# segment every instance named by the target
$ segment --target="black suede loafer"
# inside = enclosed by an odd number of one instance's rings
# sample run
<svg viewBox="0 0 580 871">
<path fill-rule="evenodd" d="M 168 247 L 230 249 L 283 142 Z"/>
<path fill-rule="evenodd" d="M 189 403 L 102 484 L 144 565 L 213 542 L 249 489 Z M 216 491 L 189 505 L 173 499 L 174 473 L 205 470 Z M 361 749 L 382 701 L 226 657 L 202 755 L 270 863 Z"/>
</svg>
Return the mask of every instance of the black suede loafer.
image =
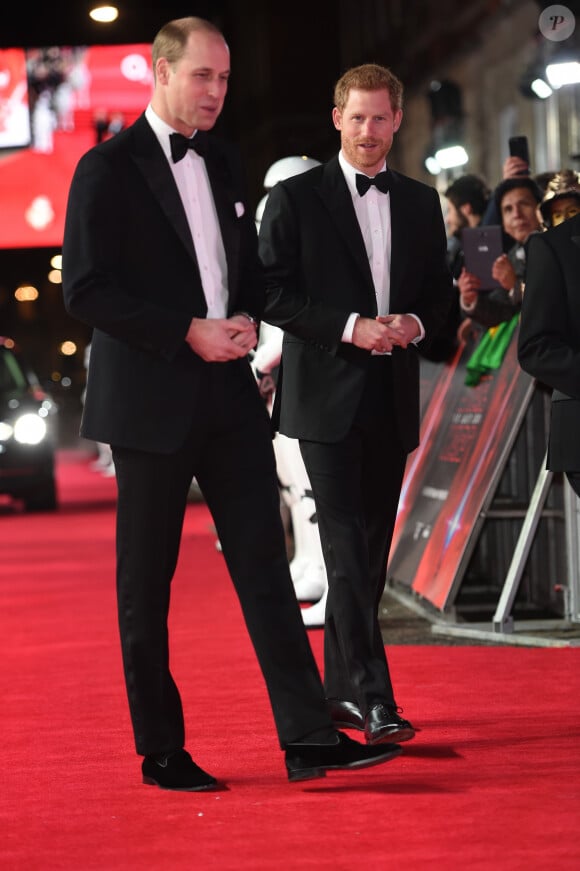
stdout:
<svg viewBox="0 0 580 871">
<path fill-rule="evenodd" d="M 379 747 L 370 747 L 354 741 L 339 731 L 337 744 L 291 744 L 286 747 L 285 754 L 285 760 L 289 782 L 295 782 L 324 777 L 329 770 L 340 770 L 359 769 L 381 764 L 389 761 L 401 754 L 402 750 L 397 744 L 383 744 Z"/>
<path fill-rule="evenodd" d="M 142 764 L 143 784 L 155 785 L 163 789 L 189 792 L 215 789 L 218 784 L 217 780 L 194 763 L 189 753 L 182 749 L 164 758 L 151 756 L 146 756 Z"/>
<path fill-rule="evenodd" d="M 364 732 L 367 744 L 372 745 L 381 744 L 385 742 L 403 742 L 412 739 L 415 735 L 415 730 L 409 721 L 401 718 L 395 705 L 377 704 L 370 708 L 365 718 Z"/>
<path fill-rule="evenodd" d="M 364 731 L 365 725 L 365 721 L 358 706 L 351 702 L 338 699 L 328 699 L 327 702 L 329 713 L 334 725 L 337 729 L 344 728 Z"/>
</svg>

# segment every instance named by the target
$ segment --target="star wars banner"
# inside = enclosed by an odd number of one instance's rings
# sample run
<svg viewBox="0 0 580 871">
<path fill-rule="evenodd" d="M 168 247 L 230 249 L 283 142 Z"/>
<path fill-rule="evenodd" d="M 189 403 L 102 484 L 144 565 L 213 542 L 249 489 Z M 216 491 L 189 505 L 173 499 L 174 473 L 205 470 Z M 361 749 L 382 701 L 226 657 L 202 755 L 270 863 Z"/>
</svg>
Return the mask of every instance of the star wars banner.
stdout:
<svg viewBox="0 0 580 871">
<path fill-rule="evenodd" d="M 517 359 L 517 329 L 511 339 L 500 367 L 485 374 L 475 386 L 466 386 L 467 367 L 474 350 L 473 344 L 461 345 L 452 360 L 446 363 L 422 362 L 422 418 L 420 447 L 409 456 L 398 512 L 387 577 L 408 587 L 443 612 L 453 604 L 483 521 L 482 514 L 489 506 L 534 390 L 534 380 L 520 369 Z"/>
</svg>

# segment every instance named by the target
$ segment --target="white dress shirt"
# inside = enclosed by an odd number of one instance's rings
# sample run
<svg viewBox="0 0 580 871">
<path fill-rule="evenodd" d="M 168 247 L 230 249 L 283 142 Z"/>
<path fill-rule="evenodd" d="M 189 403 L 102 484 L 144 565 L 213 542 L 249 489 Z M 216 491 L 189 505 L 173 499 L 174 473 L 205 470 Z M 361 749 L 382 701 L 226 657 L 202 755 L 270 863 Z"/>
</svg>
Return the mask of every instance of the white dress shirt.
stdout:
<svg viewBox="0 0 580 871">
<path fill-rule="evenodd" d="M 359 195 L 356 185 L 356 175 L 361 173 L 348 163 L 341 150 L 338 159 L 351 195 L 357 219 L 359 224 L 370 266 L 376 296 L 378 316 L 390 314 L 391 224 L 390 192 L 385 194 L 372 185 L 364 196 Z M 360 313 L 351 313 L 345 326 L 342 341 L 351 343 L 355 322 Z M 421 321 L 416 315 L 410 314 L 418 323 L 420 335 L 414 340 L 414 344 L 424 338 L 425 332 Z M 382 170 L 386 170 L 386 164 L 384 164 Z"/>
<path fill-rule="evenodd" d="M 192 149 L 188 149 L 185 157 L 176 163 L 172 161 L 169 136 L 176 131 L 159 118 L 149 104 L 144 113 L 163 150 L 173 174 L 185 212 L 194 244 L 204 293 L 207 304 L 207 318 L 223 318 L 227 316 L 228 296 L 228 282 L 226 257 L 217 214 L 204 159 Z"/>
<path fill-rule="evenodd" d="M 390 288 L 391 228 L 390 193 L 384 194 L 373 185 L 363 197 L 359 194 L 356 185 L 357 170 L 348 163 L 341 150 L 339 154 L 339 161 L 353 200 L 353 204 L 362 235 L 374 284 L 378 313 L 381 317 L 389 313 Z"/>
</svg>

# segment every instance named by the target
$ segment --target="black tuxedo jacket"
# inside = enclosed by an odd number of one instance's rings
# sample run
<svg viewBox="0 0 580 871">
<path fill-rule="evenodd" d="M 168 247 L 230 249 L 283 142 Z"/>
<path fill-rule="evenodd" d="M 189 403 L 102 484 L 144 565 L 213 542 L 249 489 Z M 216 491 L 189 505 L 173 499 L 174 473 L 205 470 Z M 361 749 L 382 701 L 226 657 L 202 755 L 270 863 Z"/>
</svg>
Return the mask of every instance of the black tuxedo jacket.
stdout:
<svg viewBox="0 0 580 871">
<path fill-rule="evenodd" d="M 580 471 L 580 215 L 569 219 L 560 225 L 530 239 L 527 258 L 526 280 L 518 342 L 518 357 L 523 369 L 553 389 L 552 400 L 552 414 L 548 454 L 548 468 L 557 471 Z"/>
<path fill-rule="evenodd" d="M 88 151 L 80 160 L 73 177 L 69 197 L 63 247 L 63 289 L 66 311 L 94 328 L 81 434 L 89 439 L 141 450 L 170 452 L 181 446 L 196 416 L 204 413 L 195 396 L 206 365 L 184 342 L 192 317 L 204 318 L 207 310 L 190 229 L 168 162 L 144 114 L 129 128 Z M 264 303 L 264 278 L 258 257 L 255 223 L 247 203 L 243 174 L 236 149 L 216 137 L 198 133 L 210 142 L 206 162 L 227 258 L 229 298 L 229 314 L 242 309 L 260 317 Z M 250 379 L 254 379 L 246 359 L 240 361 Z"/>
<path fill-rule="evenodd" d="M 267 286 L 266 320 L 284 329 L 283 356 L 273 416 L 274 425 L 287 436 L 325 442 L 336 442 L 345 436 L 354 420 L 371 354 L 340 340 L 350 312 L 371 318 L 377 315 L 376 297 L 366 251 L 346 181 L 337 156 L 325 164 L 275 185 L 268 198 L 260 228 L 260 256 L 266 268 Z M 446 237 L 439 196 L 433 188 L 391 171 L 391 232 L 390 312 L 416 314 L 423 323 L 427 337 L 433 337 L 444 322 L 452 300 L 453 288 L 446 257 Z M 407 452 L 417 447 L 419 435 L 419 355 L 415 346 L 392 351 L 395 400 L 394 414 L 401 438 Z"/>
</svg>

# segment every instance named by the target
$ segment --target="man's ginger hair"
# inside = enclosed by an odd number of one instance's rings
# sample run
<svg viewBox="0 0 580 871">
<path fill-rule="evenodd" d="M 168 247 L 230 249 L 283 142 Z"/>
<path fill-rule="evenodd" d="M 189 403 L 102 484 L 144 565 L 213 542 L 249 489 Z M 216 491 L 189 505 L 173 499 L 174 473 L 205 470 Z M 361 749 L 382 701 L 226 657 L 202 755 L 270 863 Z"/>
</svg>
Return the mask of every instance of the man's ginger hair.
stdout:
<svg viewBox="0 0 580 871">
<path fill-rule="evenodd" d="M 350 91 L 354 89 L 365 91 L 387 90 L 390 95 L 391 107 L 394 112 L 403 108 L 403 84 L 389 69 L 380 65 L 370 63 L 351 68 L 345 72 L 335 85 L 334 94 L 334 103 L 338 110 L 342 112 L 347 103 Z"/>
</svg>

